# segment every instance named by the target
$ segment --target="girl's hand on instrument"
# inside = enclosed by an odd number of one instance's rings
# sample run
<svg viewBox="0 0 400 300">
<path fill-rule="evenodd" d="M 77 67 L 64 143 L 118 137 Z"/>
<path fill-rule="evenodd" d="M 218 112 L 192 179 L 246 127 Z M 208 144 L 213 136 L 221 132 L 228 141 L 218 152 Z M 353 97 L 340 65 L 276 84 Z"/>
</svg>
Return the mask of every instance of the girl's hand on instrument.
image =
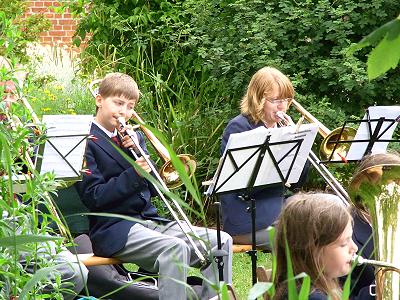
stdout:
<svg viewBox="0 0 400 300">
<path fill-rule="evenodd" d="M 137 159 L 136 162 L 142 169 L 148 173 L 152 172 L 150 167 L 147 163 L 144 157 L 141 157 Z M 148 156 L 147 157 L 148 159 Z"/>
</svg>

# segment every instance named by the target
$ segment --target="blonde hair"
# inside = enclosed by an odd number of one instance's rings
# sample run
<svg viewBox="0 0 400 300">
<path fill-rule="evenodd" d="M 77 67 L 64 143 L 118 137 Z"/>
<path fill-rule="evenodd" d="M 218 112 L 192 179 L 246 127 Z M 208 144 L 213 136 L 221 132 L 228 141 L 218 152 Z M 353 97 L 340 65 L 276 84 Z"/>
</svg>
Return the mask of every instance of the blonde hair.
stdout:
<svg viewBox="0 0 400 300">
<path fill-rule="evenodd" d="M 139 98 L 139 91 L 138 86 L 134 79 L 130 76 L 123 73 L 115 73 L 111 73 L 107 74 L 101 82 L 99 86 L 98 92 L 101 96 L 105 98 L 115 96 L 122 96 L 128 99 L 135 99 L 135 100 Z"/>
<path fill-rule="evenodd" d="M 292 84 L 288 77 L 278 70 L 272 67 L 263 67 L 254 74 L 251 79 L 246 92 L 240 103 L 241 113 L 247 116 L 256 124 L 261 121 L 264 121 L 264 112 L 265 96 L 270 96 L 275 86 L 278 87 L 280 94 L 280 98 L 294 98 L 294 89 Z"/>
<path fill-rule="evenodd" d="M 324 276 L 321 258 L 323 248 L 336 241 L 344 231 L 349 222 L 353 220 L 347 209 L 336 196 L 330 194 L 318 193 L 299 193 L 289 198 L 286 205 L 281 212 L 276 229 L 275 244 L 275 249 L 277 257 L 277 270 L 275 280 L 275 284 L 277 293 L 274 299 L 283 299 L 287 286 L 287 264 L 286 243 L 288 243 L 293 270 L 295 275 L 305 272 L 309 275 L 312 282 L 312 287 L 321 291 L 329 295 L 335 300 L 340 299 L 341 290 L 339 285 L 337 279 L 330 279 Z"/>
</svg>

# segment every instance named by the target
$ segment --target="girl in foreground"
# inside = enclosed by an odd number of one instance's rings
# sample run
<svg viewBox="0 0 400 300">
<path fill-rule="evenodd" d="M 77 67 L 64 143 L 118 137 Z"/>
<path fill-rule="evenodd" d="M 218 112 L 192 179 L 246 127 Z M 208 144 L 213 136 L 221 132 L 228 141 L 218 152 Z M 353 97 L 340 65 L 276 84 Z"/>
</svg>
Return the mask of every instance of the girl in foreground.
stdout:
<svg viewBox="0 0 400 300">
<path fill-rule="evenodd" d="M 327 194 L 309 194 L 299 193 L 288 199 L 287 204 L 281 212 L 276 229 L 276 242 L 277 268 L 275 280 L 276 293 L 273 299 L 279 300 L 287 298 L 287 261 L 285 243 L 289 245 L 293 271 L 295 275 L 305 272 L 310 276 L 311 284 L 309 299 L 316 300 L 331 299 L 335 300 L 342 299 L 342 291 L 338 281 L 338 277 L 345 276 L 352 270 L 352 258 L 358 249 L 352 238 L 353 228 L 353 220 L 348 210 L 335 196 Z M 369 285 L 360 290 L 359 294 L 351 299 L 375 299 L 369 295 Z"/>
</svg>

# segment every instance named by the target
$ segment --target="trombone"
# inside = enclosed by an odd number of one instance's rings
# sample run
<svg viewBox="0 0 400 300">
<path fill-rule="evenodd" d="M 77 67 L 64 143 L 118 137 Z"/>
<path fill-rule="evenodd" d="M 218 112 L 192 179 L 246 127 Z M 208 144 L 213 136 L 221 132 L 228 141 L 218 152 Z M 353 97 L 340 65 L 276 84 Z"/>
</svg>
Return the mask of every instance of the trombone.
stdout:
<svg viewBox="0 0 400 300">
<path fill-rule="evenodd" d="M 324 180 L 331 188 L 334 192 L 342 201 L 346 206 L 350 206 L 350 198 L 348 194 L 341 184 L 337 180 L 330 172 L 325 165 L 323 165 L 315 153 L 311 150 L 308 156 L 308 160 L 314 167 Z M 275 115 L 281 120 L 279 123 L 280 126 L 288 126 L 295 125 L 290 123 L 286 120 L 281 112 L 279 112 Z M 322 124 L 313 117 L 314 120 L 320 131 L 321 129 L 326 132 L 330 131 Z M 300 107 L 310 116 L 312 116 L 293 99 L 292 102 L 296 103 Z M 299 119 L 299 124 L 302 122 L 303 118 Z M 305 114 L 301 114 L 304 116 L 305 118 Z"/>
<path fill-rule="evenodd" d="M 179 187 L 183 185 L 183 182 L 180 180 L 179 175 L 172 164 L 171 157 L 168 151 L 149 129 L 144 126 L 145 123 L 138 114 L 134 110 L 133 114 L 133 118 L 139 123 L 139 127 L 146 136 L 149 141 L 152 145 L 155 150 L 164 163 L 163 164 L 158 173 L 159 173 L 162 179 L 166 184 L 169 189 L 174 189 Z M 192 155 L 188 154 L 178 154 L 177 156 L 182 162 L 189 177 L 192 177 L 196 169 L 197 164 L 195 160 Z M 101 81 L 101 79 L 96 79 L 89 84 L 89 90 L 94 98 L 98 93 L 94 86 L 99 84 Z"/>
<path fill-rule="evenodd" d="M 164 195 L 164 194 L 155 183 L 153 186 L 161 200 L 162 200 L 193 248 L 202 265 L 205 266 L 208 262 L 203 253 L 207 253 L 207 249 L 205 243 L 198 235 L 194 229 L 188 218 L 176 200 L 170 198 L 170 200 L 191 232 L 190 233 L 186 231 L 178 215 L 172 207 Z M 168 193 L 170 191 L 166 183 L 155 167 L 133 135 L 134 135 L 133 131 L 126 127 L 125 120 L 122 116 L 119 120 L 119 126 L 118 130 L 121 135 L 128 135 L 132 140 L 134 144 L 133 148 L 129 149 L 135 160 L 142 156 L 151 169 L 153 175 L 161 186 L 164 191 Z M 144 132 L 147 137 L 150 133 L 150 141 L 159 153 L 163 153 L 164 156 L 169 156 L 168 151 L 154 135 L 146 128 Z M 102 80 L 96 80 L 91 82 L 89 89 L 94 97 L 98 94 L 93 88 L 94 85 L 100 83 Z M 167 171 L 171 172 L 172 165 L 170 158 L 165 165 L 167 164 L 168 168 L 166 166 Z M 193 237 L 198 241 L 203 251 L 201 252 L 195 243 Z M 191 172 L 194 171 L 195 166 L 192 161 L 189 166 Z M 136 113 L 134 115 L 139 122 L 143 123 Z M 177 172 L 174 169 L 172 172 Z"/>
<path fill-rule="evenodd" d="M 147 155 L 133 136 L 133 132 L 126 128 L 125 120 L 122 116 L 118 120 L 120 125 L 119 132 L 123 131 L 122 135 L 128 135 L 132 140 L 134 144 L 134 149 L 129 149 L 136 161 L 140 156 L 144 158 L 146 162 L 149 166 L 154 176 L 160 184 L 164 191 L 169 192 L 169 190 L 166 184 L 162 179 L 160 174 L 159 174 L 150 160 Z M 204 266 L 207 262 L 207 261 L 202 253 L 194 242 L 192 237 L 183 227 L 180 221 L 178 216 L 156 184 L 153 184 L 153 188 L 154 187 L 159 197 L 160 197 L 183 232 L 192 246 L 196 254 Z M 194 230 L 192 225 L 184 212 L 178 203 L 174 199 L 170 198 L 170 199 L 191 231 L 191 233 L 199 242 L 204 251 L 206 251 L 206 247 L 204 243 Z"/>
<path fill-rule="evenodd" d="M 299 113 L 311 123 L 315 123 L 318 127 L 318 131 L 324 139 L 320 146 L 319 153 L 320 151 L 320 157 L 327 159 L 338 158 L 345 161 L 344 157 L 345 157 L 349 148 L 349 144 L 344 143 L 340 146 L 336 146 L 338 142 L 345 142 L 353 140 L 356 134 L 356 130 L 351 127 L 339 127 L 331 131 L 319 121 L 310 113 L 305 109 L 294 99 L 291 102 L 291 103 Z"/>
</svg>

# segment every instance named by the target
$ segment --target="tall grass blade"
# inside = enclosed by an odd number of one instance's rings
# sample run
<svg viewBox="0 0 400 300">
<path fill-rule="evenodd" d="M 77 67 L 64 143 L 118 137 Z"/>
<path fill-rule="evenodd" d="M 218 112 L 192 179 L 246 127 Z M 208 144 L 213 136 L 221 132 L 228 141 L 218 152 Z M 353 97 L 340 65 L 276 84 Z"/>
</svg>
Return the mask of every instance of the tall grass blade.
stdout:
<svg viewBox="0 0 400 300">
<path fill-rule="evenodd" d="M 290 250 L 287 240 L 285 238 L 285 246 L 286 256 L 287 262 L 286 260 L 287 266 L 287 273 L 288 293 L 288 299 L 293 300 L 298 300 L 298 297 L 296 285 L 296 281 L 294 280 L 294 276 L 292 263 L 291 259 Z"/>
<path fill-rule="evenodd" d="M 0 247 L 13 247 L 29 243 L 39 243 L 49 241 L 56 241 L 63 240 L 63 238 L 61 237 L 50 236 L 38 235 L 20 235 L 16 236 L 4 237 L 0 238 Z"/>
<path fill-rule="evenodd" d="M 22 290 L 19 296 L 19 300 L 22 300 L 29 299 L 28 295 L 30 291 L 31 291 L 35 288 L 36 284 L 43 280 L 45 280 L 50 277 L 50 275 L 57 271 L 57 268 L 66 264 L 59 264 L 57 265 L 56 265 L 39 269 L 33 276 L 25 285 Z"/>
</svg>

